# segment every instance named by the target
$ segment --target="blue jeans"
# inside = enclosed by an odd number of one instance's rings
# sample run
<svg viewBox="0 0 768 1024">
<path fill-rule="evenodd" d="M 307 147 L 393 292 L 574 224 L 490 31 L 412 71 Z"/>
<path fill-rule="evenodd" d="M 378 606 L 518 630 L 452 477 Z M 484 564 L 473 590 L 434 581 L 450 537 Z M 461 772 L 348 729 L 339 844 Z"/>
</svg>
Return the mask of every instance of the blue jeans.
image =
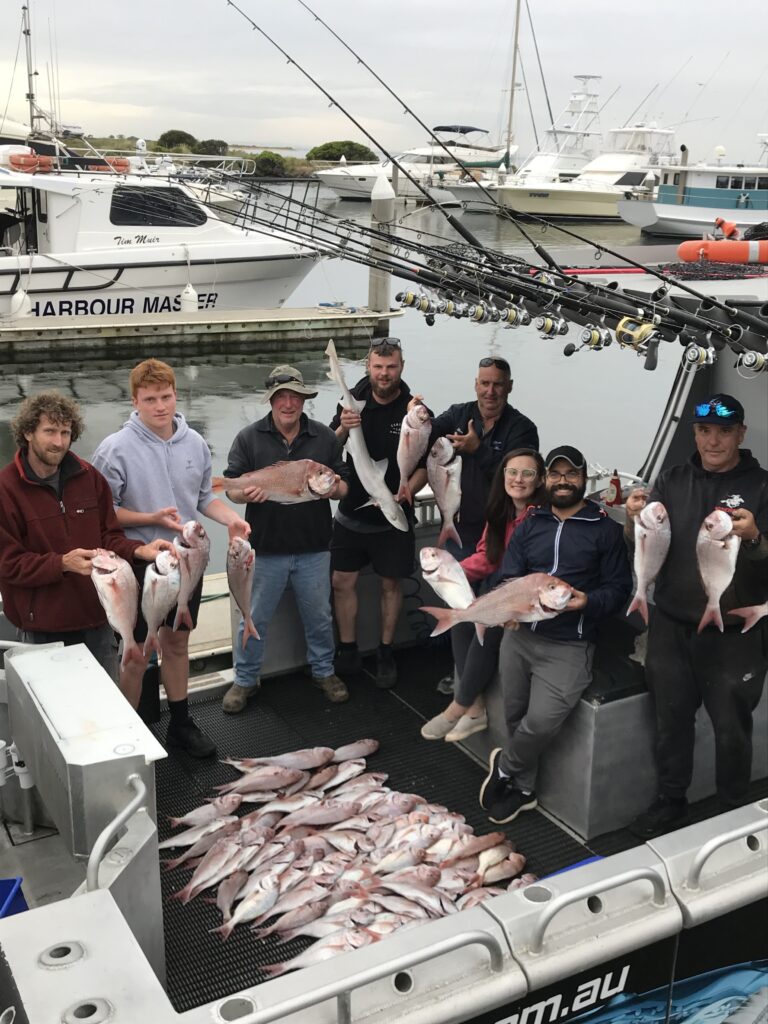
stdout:
<svg viewBox="0 0 768 1024">
<path fill-rule="evenodd" d="M 233 654 L 235 684 L 247 688 L 257 684 L 264 658 L 267 630 L 283 593 L 290 581 L 304 628 L 307 647 L 307 658 L 314 678 L 323 678 L 333 675 L 334 641 L 331 608 L 330 551 L 285 555 L 256 555 L 251 604 L 252 619 L 260 635 L 259 641 L 250 636 L 244 651 L 242 645 L 244 626 L 241 618 Z"/>
</svg>

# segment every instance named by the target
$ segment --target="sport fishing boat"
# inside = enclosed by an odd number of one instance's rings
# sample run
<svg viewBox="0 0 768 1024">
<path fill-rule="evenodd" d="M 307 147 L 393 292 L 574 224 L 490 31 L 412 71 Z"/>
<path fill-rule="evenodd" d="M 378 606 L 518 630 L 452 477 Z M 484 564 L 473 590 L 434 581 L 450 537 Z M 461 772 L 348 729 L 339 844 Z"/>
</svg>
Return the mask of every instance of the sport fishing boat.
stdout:
<svg viewBox="0 0 768 1024">
<path fill-rule="evenodd" d="M 593 683 L 543 762 L 538 807 L 504 828 L 539 880 L 281 978 L 268 979 L 267 965 L 306 948 L 302 938 L 280 947 L 273 936 L 257 939 L 243 924 L 224 942 L 208 932 L 222 920 L 214 905 L 197 899 L 185 906 L 169 897 L 181 884 L 174 872 L 159 873 L 158 840 L 170 834 L 169 815 L 179 816 L 202 803 L 214 785 L 228 783 L 234 770 L 223 764 L 168 757 L 158 741 L 164 721 L 150 731 L 127 705 L 84 647 L 14 648 L 6 642 L 4 678 L 0 681 L 0 737 L 14 742 L 12 777 L 1 792 L 8 825 L 0 833 L 0 873 L 21 878 L 21 891 L 32 909 L 22 911 L 18 880 L 11 881 L 0 919 L 0 1003 L 7 1022 L 37 1024 L 48 1019 L 203 1024 L 212 1020 L 247 1024 L 403 1021 L 405 1024 L 545 1024 L 586 1020 L 617 1021 L 702 1020 L 758 1023 L 766 1006 L 765 914 L 768 902 L 768 753 L 765 696 L 756 712 L 752 804 L 721 814 L 713 790 L 713 740 L 706 721 L 698 722 L 692 825 L 643 844 L 624 828 L 655 792 L 649 695 L 644 688 L 638 633 L 631 619 L 612 621 L 599 644 Z M 222 716 L 221 694 L 231 681 L 231 669 L 209 657 L 209 669 L 197 678 L 196 719 L 218 743 L 219 756 L 259 757 L 322 743 L 334 747 L 368 735 L 380 740 L 370 768 L 389 772 L 389 785 L 460 811 L 477 831 L 489 829 L 476 799 L 490 747 L 497 746 L 503 721 L 498 683 L 488 693 L 490 731 L 470 738 L 462 747 L 417 738 L 421 723 L 441 709 L 446 700 L 434 691 L 447 665 L 440 648 L 422 645 L 431 627 L 418 612 L 427 586 L 416 577 L 406 586 L 405 613 L 399 625 L 400 687 L 378 691 L 367 675 L 353 684 L 348 704 L 330 705 L 305 683 L 304 654 L 293 595 L 285 594 L 272 627 L 261 696 L 239 716 Z M 686 411 L 700 397 L 722 389 L 736 395 L 746 408 L 750 447 L 762 465 L 768 461 L 764 374 L 747 381 L 723 357 L 694 373 L 678 370 L 643 465 L 626 475 L 648 480 L 691 449 Z M 378 582 L 371 573 L 360 574 L 361 650 L 375 649 Z M 419 511 L 418 545 L 433 544 L 438 530 L 428 505 Z"/>
<path fill-rule="evenodd" d="M 408 173 L 423 185 L 444 188 L 446 180 L 458 178 L 461 171 L 459 164 L 443 147 L 450 149 L 464 166 L 472 168 L 497 168 L 507 157 L 507 146 L 481 145 L 479 139 L 488 135 L 487 130 L 463 125 L 440 125 L 431 130 L 437 137 L 445 135 L 442 146 L 432 141 L 426 146 L 406 150 L 396 158 Z M 335 168 L 315 172 L 315 176 L 341 199 L 370 201 L 372 191 L 376 181 L 383 177 L 393 183 L 396 195 L 401 198 L 424 199 L 422 195 L 405 175 L 399 173 L 397 167 L 388 159 L 376 164 L 341 165 Z M 511 146 L 511 156 L 517 151 L 517 147 Z M 478 135 L 477 139 L 468 140 L 469 135 Z"/>
<path fill-rule="evenodd" d="M 692 238 L 712 231 L 717 217 L 723 217 L 742 230 L 768 220 L 768 134 L 760 134 L 758 138 L 761 148 L 759 159 L 753 164 L 725 163 L 723 150 L 715 163 L 687 164 L 687 147 L 681 147 L 682 160 L 663 168 L 657 195 L 630 194 L 618 202 L 619 214 L 624 221 L 640 228 L 643 234 L 652 236 Z"/>
<path fill-rule="evenodd" d="M 312 267 L 318 252 L 308 243 L 298 243 L 265 224 L 249 227 L 225 222 L 198 194 L 176 178 L 133 174 L 127 158 L 81 159 L 40 155 L 30 147 L 0 146 L 0 194 L 5 205 L 0 211 L 0 320 L 21 316 L 135 315 L 183 310 L 183 292 L 188 288 L 198 310 L 280 307 Z"/>
</svg>

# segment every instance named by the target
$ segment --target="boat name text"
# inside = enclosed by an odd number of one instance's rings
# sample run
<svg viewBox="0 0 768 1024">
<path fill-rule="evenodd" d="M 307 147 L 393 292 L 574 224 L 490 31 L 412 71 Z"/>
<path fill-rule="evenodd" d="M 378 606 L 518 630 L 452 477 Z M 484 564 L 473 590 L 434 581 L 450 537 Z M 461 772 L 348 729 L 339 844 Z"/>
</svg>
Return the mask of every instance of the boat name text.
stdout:
<svg viewBox="0 0 768 1024">
<path fill-rule="evenodd" d="M 154 236 L 143 234 L 139 234 L 131 236 L 113 236 L 114 241 L 117 246 L 135 245 L 154 244 L 160 241 L 159 236 Z"/>
</svg>

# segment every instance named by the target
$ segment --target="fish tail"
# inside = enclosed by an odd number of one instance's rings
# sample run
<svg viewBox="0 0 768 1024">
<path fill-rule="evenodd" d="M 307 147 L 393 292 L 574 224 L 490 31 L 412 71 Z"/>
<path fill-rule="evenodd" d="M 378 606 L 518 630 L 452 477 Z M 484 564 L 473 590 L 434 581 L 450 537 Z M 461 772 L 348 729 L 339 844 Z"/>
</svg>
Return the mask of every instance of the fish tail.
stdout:
<svg viewBox="0 0 768 1024">
<path fill-rule="evenodd" d="M 192 897 L 193 889 L 189 883 L 188 885 L 174 893 L 171 894 L 171 899 L 177 900 L 185 904 L 189 902 Z"/>
<path fill-rule="evenodd" d="M 230 920 L 215 928 L 209 930 L 209 934 L 215 934 L 221 936 L 222 942 L 226 942 L 226 941 L 235 927 L 231 920 Z"/>
<path fill-rule="evenodd" d="M 144 658 L 141 650 L 134 640 L 130 645 L 125 644 L 121 661 L 121 667 L 124 669 L 130 661 L 135 661 L 140 663 L 144 663 Z"/>
<path fill-rule="evenodd" d="M 292 969 L 287 963 L 275 963 L 277 964 L 260 965 L 259 970 L 270 977 L 276 977 Z"/>
<path fill-rule="evenodd" d="M 744 619 L 744 626 L 741 632 L 744 633 L 753 627 L 766 613 L 765 606 L 761 606 L 755 605 L 732 609 L 729 614 L 738 616 Z"/>
<path fill-rule="evenodd" d="M 715 605 L 706 607 L 698 626 L 697 633 L 701 633 L 709 624 L 715 624 L 722 634 L 724 627 L 719 605 Z"/>
<path fill-rule="evenodd" d="M 148 660 L 152 652 L 156 652 L 158 656 L 162 655 L 161 647 L 159 642 L 159 638 L 156 631 L 148 634 L 143 646 L 143 656 L 144 660 Z"/>
<path fill-rule="evenodd" d="M 646 596 L 638 591 L 635 595 L 627 610 L 627 617 L 634 611 L 638 611 L 646 625 L 648 625 L 648 608 Z"/>
<path fill-rule="evenodd" d="M 180 865 L 183 861 L 183 857 L 177 857 L 177 858 L 162 860 L 160 863 L 164 870 L 168 871 L 173 870 Z"/>
<path fill-rule="evenodd" d="M 453 609 L 426 606 L 422 606 L 419 610 L 428 614 L 437 620 L 437 624 L 430 635 L 432 637 L 438 636 L 451 628 L 458 621 L 456 617 Z"/>
<path fill-rule="evenodd" d="M 409 504 L 413 505 L 413 496 L 407 479 L 402 477 L 399 488 L 395 498 L 396 502 L 400 502 L 406 500 Z"/>
<path fill-rule="evenodd" d="M 225 478 L 221 477 L 213 477 L 211 481 L 211 488 L 213 492 L 221 492 L 225 490 Z"/>
<path fill-rule="evenodd" d="M 448 539 L 453 540 L 461 548 L 461 540 L 459 535 L 453 522 L 449 523 L 444 523 L 441 528 L 437 543 L 437 548 L 444 548 Z"/>
<path fill-rule="evenodd" d="M 250 614 L 249 614 L 244 621 L 244 629 L 242 643 L 243 650 L 246 649 L 248 638 L 252 637 L 257 640 L 261 639 Z"/>
<path fill-rule="evenodd" d="M 484 646 L 484 638 L 486 630 L 486 626 L 480 623 L 475 624 L 476 635 L 480 646 Z"/>
<path fill-rule="evenodd" d="M 173 626 L 173 631 L 177 631 L 182 624 L 188 628 L 190 632 L 195 628 L 188 607 L 185 606 L 184 608 L 178 607 Z"/>
</svg>

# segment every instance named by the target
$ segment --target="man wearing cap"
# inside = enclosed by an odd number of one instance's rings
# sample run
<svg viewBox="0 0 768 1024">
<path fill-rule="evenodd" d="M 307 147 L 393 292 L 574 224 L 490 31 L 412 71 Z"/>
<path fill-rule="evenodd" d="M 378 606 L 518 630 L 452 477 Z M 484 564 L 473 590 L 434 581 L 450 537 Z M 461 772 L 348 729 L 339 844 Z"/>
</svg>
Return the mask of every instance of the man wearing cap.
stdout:
<svg viewBox="0 0 768 1024">
<path fill-rule="evenodd" d="M 621 527 L 599 506 L 586 498 L 586 462 L 581 452 L 570 446 L 560 446 L 549 453 L 545 461 L 547 503 L 532 509 L 512 536 L 501 566 L 502 578 L 520 577 L 539 572 L 554 575 L 574 588 L 566 610 L 552 619 L 520 624 L 519 629 L 505 631 L 501 646 L 499 668 L 502 684 L 508 737 L 505 746 L 492 751 L 487 776 L 480 790 L 480 803 L 494 823 L 504 824 L 537 805 L 535 789 L 539 757 L 553 740 L 591 680 L 593 656 L 598 623 L 619 610 L 631 592 L 632 579 Z"/>
<path fill-rule="evenodd" d="M 267 629 L 287 584 L 291 584 L 303 625 L 313 683 L 334 703 L 348 700 L 346 685 L 334 674 L 334 642 L 330 598 L 330 561 L 331 515 L 329 498 L 342 498 L 347 494 L 346 467 L 341 455 L 341 446 L 333 432 L 323 424 L 307 417 L 303 410 L 306 398 L 315 398 L 318 391 L 304 384 L 302 373 L 291 365 L 276 366 L 264 383 L 267 391 L 262 401 L 271 405 L 269 414 L 239 432 L 230 449 L 225 476 L 235 477 L 282 462 L 310 459 L 328 467 L 337 474 L 336 485 L 326 498 L 285 506 L 269 500 L 261 487 L 252 487 L 227 493 L 232 501 L 247 502 L 245 517 L 251 528 L 250 540 L 256 554 L 251 607 L 252 618 L 261 639 L 249 637 L 244 650 L 242 644 L 244 626 L 242 620 L 233 650 L 234 682 L 223 698 L 223 711 L 238 714 L 259 690 Z"/>
<path fill-rule="evenodd" d="M 377 687 L 390 688 L 397 684 L 397 667 L 392 651 L 392 643 L 402 603 L 401 579 L 412 575 L 414 567 L 415 544 L 413 516 L 409 506 L 405 506 L 410 528 L 404 532 L 390 525 L 378 508 L 369 505 L 369 497 L 358 477 L 352 460 L 348 460 L 349 472 L 349 493 L 340 503 L 334 520 L 331 553 L 335 613 L 339 638 L 335 669 L 343 674 L 359 672 L 362 664 L 356 640 L 357 606 L 357 583 L 360 570 L 369 563 L 381 580 L 381 628 L 375 679 Z M 401 425 L 412 398 L 410 390 L 402 378 L 404 362 L 399 339 L 391 337 L 372 344 L 366 363 L 367 374 L 351 390 L 352 397 L 366 401 L 360 412 L 339 407 L 330 425 L 341 442 L 345 442 L 351 428 L 361 426 L 368 453 L 374 461 L 387 460 L 386 483 L 394 495 L 399 489 L 397 453 Z M 416 493 L 426 482 L 425 458 L 409 480 L 411 493 Z"/>
<path fill-rule="evenodd" d="M 648 501 L 660 501 L 668 511 L 672 543 L 656 580 L 645 667 L 647 684 L 654 700 L 656 723 L 656 755 L 659 778 L 658 800 L 629 827 L 644 840 L 688 822 L 687 790 L 692 779 L 695 715 L 702 702 L 711 720 L 715 737 L 717 791 L 724 810 L 746 802 L 752 763 L 752 713 L 760 698 L 768 666 L 768 618 L 764 618 L 743 634 L 744 618 L 729 614 L 734 609 L 763 604 L 768 594 L 768 474 L 747 449 L 740 448 L 746 433 L 742 403 L 722 392 L 694 406 L 693 427 L 696 450 L 686 463 L 663 470 L 649 494 L 639 489 L 627 498 L 627 541 L 634 543 L 634 519 Z M 724 631 L 711 624 L 696 632 L 707 602 L 697 563 L 697 537 L 704 519 L 716 509 L 723 509 L 731 515 L 733 533 L 740 541 L 734 577 L 720 599 Z"/>
</svg>

